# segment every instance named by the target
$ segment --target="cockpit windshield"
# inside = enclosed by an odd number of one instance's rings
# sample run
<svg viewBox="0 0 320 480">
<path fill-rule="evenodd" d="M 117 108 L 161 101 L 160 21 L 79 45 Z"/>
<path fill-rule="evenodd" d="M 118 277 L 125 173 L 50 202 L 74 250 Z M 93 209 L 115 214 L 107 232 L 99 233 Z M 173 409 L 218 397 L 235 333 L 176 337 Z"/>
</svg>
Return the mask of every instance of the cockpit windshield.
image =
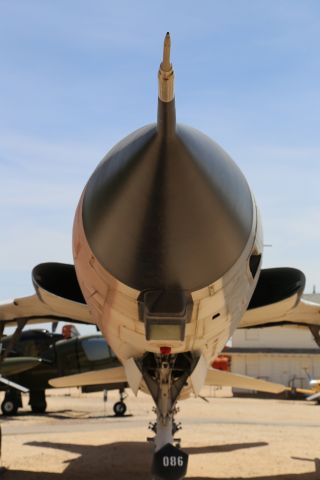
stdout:
<svg viewBox="0 0 320 480">
<path fill-rule="evenodd" d="M 107 359 L 113 356 L 111 351 L 104 338 L 99 336 L 97 337 L 90 337 L 82 339 L 81 342 L 82 347 L 89 361 L 97 361 Z"/>
</svg>

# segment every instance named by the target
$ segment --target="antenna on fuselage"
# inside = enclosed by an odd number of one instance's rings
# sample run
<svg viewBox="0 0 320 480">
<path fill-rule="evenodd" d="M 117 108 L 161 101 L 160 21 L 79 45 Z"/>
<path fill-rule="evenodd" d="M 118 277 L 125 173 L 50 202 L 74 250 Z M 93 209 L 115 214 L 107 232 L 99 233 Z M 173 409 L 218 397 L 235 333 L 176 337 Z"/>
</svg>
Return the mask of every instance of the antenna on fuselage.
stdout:
<svg viewBox="0 0 320 480">
<path fill-rule="evenodd" d="M 159 134 L 163 136 L 163 138 L 169 138 L 175 134 L 176 122 L 175 106 L 174 83 L 174 73 L 170 59 L 171 39 L 168 31 L 164 39 L 163 52 L 163 59 L 160 65 L 158 75 L 158 112 L 157 127 Z"/>
<path fill-rule="evenodd" d="M 163 59 L 159 69 L 158 78 L 158 83 L 159 91 L 158 95 L 160 100 L 163 102 L 171 102 L 174 98 L 174 73 L 170 59 L 171 39 L 168 31 L 164 39 L 163 54 Z"/>
</svg>

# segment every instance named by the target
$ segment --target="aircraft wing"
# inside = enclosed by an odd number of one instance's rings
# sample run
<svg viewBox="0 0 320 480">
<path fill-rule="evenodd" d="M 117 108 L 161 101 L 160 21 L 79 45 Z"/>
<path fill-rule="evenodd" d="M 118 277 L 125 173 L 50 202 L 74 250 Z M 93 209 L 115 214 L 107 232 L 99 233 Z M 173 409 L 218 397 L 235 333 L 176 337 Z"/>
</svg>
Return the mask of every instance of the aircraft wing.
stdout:
<svg viewBox="0 0 320 480">
<path fill-rule="evenodd" d="M 292 325 L 310 327 L 320 327 L 320 305 L 305 300 L 301 298 L 305 283 L 305 279 L 304 275 L 301 271 L 290 268 L 276 268 L 262 270 L 258 282 L 256 289 L 251 300 L 247 311 L 243 317 L 238 328 L 247 328 L 283 325 Z"/>
<path fill-rule="evenodd" d="M 6 376 L 10 376 L 30 370 L 34 368 L 39 365 L 42 361 L 41 359 L 34 357 L 12 357 L 3 359 L 0 363 L 0 384 L 1 384 L 24 393 L 29 392 L 29 389 L 24 387 L 24 386 L 7 379 Z"/>
<path fill-rule="evenodd" d="M 291 389 L 283 385 L 266 381 L 259 379 L 229 372 L 215 369 L 209 369 L 206 379 L 205 384 L 211 386 L 228 386 L 245 389 L 277 394 L 287 391 Z"/>
<path fill-rule="evenodd" d="M 92 319 L 88 308 L 82 295 L 76 276 L 74 266 L 72 265 L 56 263 L 45 263 L 37 266 L 33 269 L 32 278 L 36 293 L 33 295 L 12 300 L 12 301 L 0 303 L 0 321 L 4 321 L 8 325 L 16 325 L 18 320 L 25 320 L 29 323 L 41 323 L 60 320 L 85 323 L 94 323 Z"/>
<path fill-rule="evenodd" d="M 34 357 L 11 357 L 3 360 L 0 364 L 0 376 L 9 376 L 17 374 L 31 369 L 35 367 L 41 363 L 41 359 Z"/>
<path fill-rule="evenodd" d="M 39 297 L 38 293 L 27 297 L 23 297 L 3 302 L 0 302 L 0 321 L 4 321 L 7 326 L 15 326 L 18 320 L 26 320 L 30 324 L 53 322 L 59 320 L 86 323 L 93 323 L 91 319 L 88 307 L 84 304 L 78 304 L 75 302 L 71 302 L 66 299 L 52 296 Z"/>
<path fill-rule="evenodd" d="M 123 367 L 113 367 L 115 368 L 110 368 L 92 371 L 67 376 L 52 378 L 54 379 L 49 380 L 50 385 L 56 388 L 78 387 L 82 386 L 97 385 L 103 385 L 121 383 L 127 383 L 127 378 Z"/>
<path fill-rule="evenodd" d="M 248 310 L 242 319 L 238 328 L 262 327 L 267 326 L 287 325 L 310 326 L 316 326 L 320 327 L 320 305 L 293 296 L 292 298 L 262 307 Z"/>
</svg>

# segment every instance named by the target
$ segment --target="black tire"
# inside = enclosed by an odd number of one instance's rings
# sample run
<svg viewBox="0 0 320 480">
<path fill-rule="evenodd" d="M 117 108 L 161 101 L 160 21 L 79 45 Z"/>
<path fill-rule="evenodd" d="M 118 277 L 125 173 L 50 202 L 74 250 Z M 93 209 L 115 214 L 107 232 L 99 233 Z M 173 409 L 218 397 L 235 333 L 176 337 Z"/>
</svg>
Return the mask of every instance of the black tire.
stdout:
<svg viewBox="0 0 320 480">
<path fill-rule="evenodd" d="M 127 408 L 126 404 L 124 402 L 120 401 L 114 404 L 113 409 L 115 416 L 119 416 L 117 417 L 123 416 L 125 415 Z"/>
<path fill-rule="evenodd" d="M 18 405 L 11 399 L 4 399 L 1 405 L 1 409 L 4 416 L 11 416 L 16 415 L 18 409 Z"/>
</svg>

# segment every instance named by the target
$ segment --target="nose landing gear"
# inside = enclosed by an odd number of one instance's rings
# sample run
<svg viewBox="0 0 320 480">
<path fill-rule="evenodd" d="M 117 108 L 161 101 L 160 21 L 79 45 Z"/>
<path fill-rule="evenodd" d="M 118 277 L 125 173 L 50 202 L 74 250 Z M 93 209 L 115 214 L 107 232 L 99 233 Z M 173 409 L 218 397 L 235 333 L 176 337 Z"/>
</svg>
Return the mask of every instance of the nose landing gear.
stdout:
<svg viewBox="0 0 320 480">
<path fill-rule="evenodd" d="M 177 411 L 176 404 L 181 391 L 186 384 L 189 376 L 195 367 L 198 359 L 188 354 L 183 354 L 180 357 L 169 353 L 161 353 L 161 355 L 150 356 L 153 354 L 147 354 L 138 364 L 142 373 L 145 383 L 151 394 L 155 403 L 155 412 L 157 416 L 156 422 L 151 424 L 149 427 L 156 435 L 151 439 L 154 443 L 155 448 L 152 466 L 152 480 L 182 480 L 186 476 L 188 461 L 188 454 L 180 449 L 180 439 L 175 439 L 174 435 L 181 429 L 181 425 L 176 423 L 174 418 Z"/>
</svg>

